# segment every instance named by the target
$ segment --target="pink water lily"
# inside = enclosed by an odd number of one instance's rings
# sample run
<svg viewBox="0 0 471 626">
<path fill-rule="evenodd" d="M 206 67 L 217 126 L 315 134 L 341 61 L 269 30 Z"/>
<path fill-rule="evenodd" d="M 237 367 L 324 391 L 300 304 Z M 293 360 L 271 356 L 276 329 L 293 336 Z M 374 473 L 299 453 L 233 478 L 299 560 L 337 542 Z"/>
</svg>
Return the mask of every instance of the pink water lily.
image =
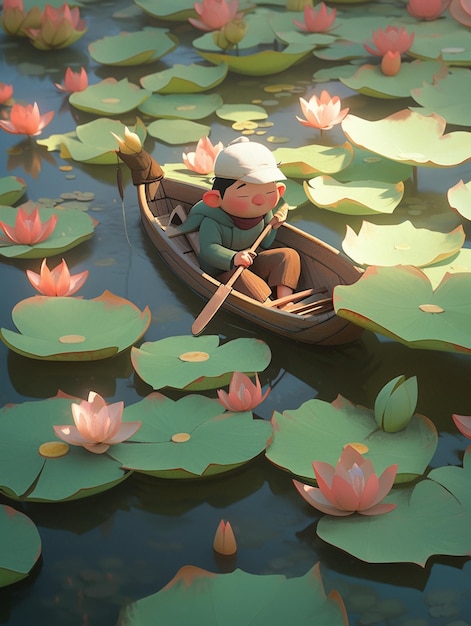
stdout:
<svg viewBox="0 0 471 626">
<path fill-rule="evenodd" d="M 444 13 L 450 4 L 450 0 L 409 0 L 407 7 L 408 12 L 417 19 L 426 20 L 434 20 Z"/>
<path fill-rule="evenodd" d="M 397 75 L 400 70 L 402 61 L 401 58 L 401 54 L 397 51 L 393 52 L 389 51 L 386 52 L 381 61 L 381 69 L 384 75 L 389 76 L 393 76 Z"/>
<path fill-rule="evenodd" d="M 63 258 L 61 263 L 50 271 L 47 265 L 47 259 L 43 259 L 39 275 L 31 270 L 26 270 L 27 277 L 32 285 L 42 294 L 46 296 L 69 296 L 74 294 L 80 289 L 87 279 L 89 272 L 87 270 L 71 276 L 69 269 L 65 260 Z"/>
<path fill-rule="evenodd" d="M 346 516 L 356 512 L 366 515 L 376 515 L 386 513 L 394 509 L 396 505 L 391 503 L 380 503 L 392 488 L 397 472 L 397 465 L 392 465 L 386 468 L 379 478 L 376 474 L 371 461 L 366 459 L 354 447 L 346 445 L 336 467 L 324 462 L 312 462 L 318 487 L 313 487 L 296 480 L 292 481 L 303 498 L 311 505 L 326 514 L 337 516 Z"/>
<path fill-rule="evenodd" d="M 26 36 L 25 30 L 29 28 L 35 28 L 39 27 L 42 12 L 39 7 L 35 6 L 28 11 L 25 12 L 22 0 L 4 0 L 1 20 L 3 29 L 7 34 L 17 36 Z"/>
<path fill-rule="evenodd" d="M 72 44 L 84 35 L 87 30 L 85 20 L 80 18 L 80 13 L 78 7 L 70 8 L 68 4 L 64 3 L 61 7 L 57 8 L 47 4 L 41 17 L 41 21 L 38 28 L 29 28 L 25 31 L 34 47 L 43 50 L 64 48 Z"/>
<path fill-rule="evenodd" d="M 181 154 L 184 163 L 187 168 L 199 174 L 205 175 L 214 171 L 214 162 L 217 156 L 224 146 L 221 141 L 214 145 L 213 145 L 209 137 L 204 136 L 197 143 L 195 151 Z"/>
<path fill-rule="evenodd" d="M 257 374 L 255 374 L 256 381 L 255 385 L 248 376 L 240 372 L 234 372 L 231 379 L 228 393 L 221 389 L 217 390 L 218 397 L 220 402 L 228 411 L 237 412 L 250 411 L 263 402 L 270 392 L 270 387 L 263 395 L 261 385 Z"/>
<path fill-rule="evenodd" d="M 188 21 L 195 27 L 204 31 L 213 31 L 221 29 L 229 22 L 235 18 L 238 19 L 243 17 L 243 12 L 238 12 L 238 0 L 202 0 L 201 3 L 194 3 L 194 8 L 200 19 L 188 18 Z"/>
<path fill-rule="evenodd" d="M 451 0 L 450 9 L 450 13 L 453 18 L 457 21 L 463 25 L 467 27 L 471 27 L 471 0 Z"/>
<path fill-rule="evenodd" d="M 61 439 L 72 445 L 82 446 L 91 452 L 98 454 L 106 452 L 111 445 L 123 442 L 135 434 L 142 424 L 140 421 L 132 422 L 122 422 L 124 403 L 120 402 L 107 404 L 103 397 L 93 391 L 89 391 L 88 400 L 78 403 L 72 403 L 71 408 L 75 426 L 69 425 L 53 426 L 55 434 Z"/>
<path fill-rule="evenodd" d="M 214 551 L 221 555 L 228 556 L 234 555 L 237 551 L 237 544 L 230 521 L 221 520 L 216 531 L 213 543 L 213 547 Z"/>
<path fill-rule="evenodd" d="M 349 112 L 349 108 L 341 109 L 341 99 L 337 96 L 331 97 L 327 91 L 323 90 L 318 98 L 315 94 L 307 101 L 303 98 L 299 98 L 302 111 L 306 119 L 296 116 L 296 118 L 302 125 L 324 130 L 326 130 L 341 122 Z"/>
<path fill-rule="evenodd" d="M 0 105 L 4 105 L 9 104 L 12 98 L 13 94 L 13 86 L 2 82 L 0 82 Z"/>
<path fill-rule="evenodd" d="M 304 7 L 304 22 L 294 19 L 293 22 L 299 28 L 304 31 L 315 33 L 323 33 L 330 30 L 336 18 L 336 9 L 334 8 L 329 11 L 327 5 L 322 1 L 316 8 L 308 4 Z"/>
<path fill-rule="evenodd" d="M 57 215 L 51 215 L 45 222 L 41 222 L 38 208 L 36 206 L 30 213 L 21 207 L 18 208 L 14 227 L 4 222 L 0 221 L 0 227 L 9 243 L 27 245 L 33 245 L 41 242 L 47 239 L 53 231 L 56 225 L 57 219 Z"/>
<path fill-rule="evenodd" d="M 42 130 L 50 123 L 54 115 L 54 111 L 50 111 L 42 115 L 36 102 L 33 104 L 28 104 L 24 106 L 18 103 L 13 104 L 10 112 L 10 116 L 8 120 L 0 120 L 0 128 L 12 134 L 24 134 L 30 136 L 35 136 L 41 134 Z"/>
<path fill-rule="evenodd" d="M 88 86 L 88 76 L 85 68 L 81 68 L 80 72 L 74 72 L 69 66 L 65 73 L 64 82 L 61 84 L 55 83 L 56 88 L 60 91 L 67 93 L 72 93 L 79 92 L 85 90 Z"/>
<path fill-rule="evenodd" d="M 412 45 L 414 40 L 414 33 L 408 33 L 405 27 L 388 26 L 384 29 L 378 29 L 372 33 L 373 39 L 373 44 L 377 47 L 373 47 L 368 43 L 364 43 L 364 47 L 371 55 L 383 57 L 388 51 L 393 52 L 405 53 Z"/>
<path fill-rule="evenodd" d="M 452 418 L 456 426 L 461 433 L 467 437 L 471 439 L 471 416 L 467 416 L 456 414 L 452 414 Z"/>
</svg>

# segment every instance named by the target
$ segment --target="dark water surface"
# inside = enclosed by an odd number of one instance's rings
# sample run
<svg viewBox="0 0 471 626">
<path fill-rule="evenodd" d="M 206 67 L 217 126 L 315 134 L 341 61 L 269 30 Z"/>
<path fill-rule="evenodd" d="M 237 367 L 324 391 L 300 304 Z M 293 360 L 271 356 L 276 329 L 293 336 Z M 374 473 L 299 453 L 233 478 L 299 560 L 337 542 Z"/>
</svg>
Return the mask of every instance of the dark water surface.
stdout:
<svg viewBox="0 0 471 626">
<path fill-rule="evenodd" d="M 122 605 L 160 590 L 185 563 L 217 572 L 226 571 L 211 551 L 213 535 L 220 518 L 231 520 L 239 543 L 236 566 L 253 574 L 279 573 L 290 577 L 304 575 L 318 560 L 327 591 L 338 588 L 346 604 L 351 624 L 462 626 L 471 622 L 471 565 L 466 558 L 432 557 L 426 565 L 368 565 L 322 542 L 314 533 L 318 516 L 293 489 L 290 477 L 262 458 L 233 474 L 210 480 L 191 482 L 166 481 L 136 475 L 104 494 L 72 503 L 48 504 L 8 502 L 28 514 L 38 527 L 42 541 L 42 557 L 30 576 L 22 582 L 0 590 L 0 623 L 12 626 L 114 626 Z M 411 349 L 367 332 L 353 345 L 331 348 L 297 345 L 268 334 L 221 311 L 209 329 L 223 338 L 257 337 L 266 341 L 272 352 L 272 362 L 260 376 L 263 384 L 274 388 L 257 413 L 268 420 L 274 410 L 294 409 L 310 398 L 332 401 L 339 393 L 356 404 L 372 407 L 377 393 L 386 382 L 401 374 L 419 378 L 419 412 L 431 418 L 441 433 L 433 465 L 460 464 L 466 442 L 453 427 L 451 413 L 470 413 L 471 359 L 467 356 Z M 93 238 L 63 255 L 74 272 L 90 270 L 89 278 L 79 295 L 94 299 L 106 289 L 152 311 L 152 323 L 144 339 L 151 342 L 168 336 L 190 334 L 192 322 L 204 304 L 163 266 L 141 229 L 135 190 L 125 169 L 125 229 L 114 166 L 88 166 L 73 162 L 72 179 L 58 167 L 69 162 L 21 137 L 1 132 L 0 175 L 22 176 L 28 184 L 27 199 L 53 198 L 75 190 L 94 192 L 90 212 L 99 222 Z M 13 84 L 16 101 L 39 104 L 41 111 L 55 110 L 55 117 L 42 136 L 72 131 L 76 125 L 94 118 L 71 108 L 52 83 L 62 81 L 66 66 L 86 67 L 92 84 L 110 75 L 137 83 L 140 76 L 180 63 L 200 62 L 200 57 L 188 46 L 182 46 L 149 67 L 121 68 L 99 66 L 88 57 L 86 45 L 99 38 L 151 24 L 170 28 L 183 42 L 195 34 L 186 24 L 158 23 L 142 13 L 125 21 L 112 15 L 128 3 L 95 2 L 80 9 L 88 24 L 88 33 L 72 47 L 54 52 L 38 52 L 26 41 L 0 36 L 0 81 Z M 0 346 L 0 405 L 52 397 L 60 390 L 85 398 L 91 388 L 112 402 L 136 403 L 151 391 L 134 373 L 128 351 L 114 359 L 91 363 L 44 363 L 10 353 L 2 342 Z M 290 82 L 305 85 L 307 97 L 321 88 L 310 81 L 320 64 L 314 57 L 277 76 L 256 78 L 230 75 L 218 89 L 226 104 L 273 97 L 262 90 L 268 84 Z M 460 222 L 446 204 L 445 191 L 460 178 L 471 180 L 469 166 L 448 172 L 432 170 L 420 172 L 417 190 L 408 180 L 405 198 L 419 197 L 444 230 L 450 230 Z M 11 310 L 17 302 L 34 294 L 24 271 L 39 268 L 40 261 L 0 261 L 0 326 L 12 329 Z M 357 231 L 362 219 L 337 215 L 308 206 L 290 214 L 291 221 L 339 248 L 347 221 Z M 289 137 L 288 148 L 305 143 L 307 131 L 294 119 L 300 112 L 298 94 L 282 98 L 269 112 L 274 134 Z M 385 102 L 361 97 L 335 82 L 326 86 L 359 116 L 379 117 L 412 104 L 410 100 Z M 149 138 L 146 146 L 161 163 L 181 161 L 181 152 L 195 147 L 162 145 Z M 235 131 L 214 115 L 203 123 L 210 123 L 212 142 L 232 140 Z M 367 218 L 378 224 L 408 219 L 405 202 L 392 216 Z M 336 142 L 341 131 L 333 130 L 329 140 Z M 57 264 L 61 257 L 52 257 L 49 266 Z M 30 169 L 39 162 L 40 172 Z M 319 138 L 312 130 L 312 142 Z"/>
</svg>

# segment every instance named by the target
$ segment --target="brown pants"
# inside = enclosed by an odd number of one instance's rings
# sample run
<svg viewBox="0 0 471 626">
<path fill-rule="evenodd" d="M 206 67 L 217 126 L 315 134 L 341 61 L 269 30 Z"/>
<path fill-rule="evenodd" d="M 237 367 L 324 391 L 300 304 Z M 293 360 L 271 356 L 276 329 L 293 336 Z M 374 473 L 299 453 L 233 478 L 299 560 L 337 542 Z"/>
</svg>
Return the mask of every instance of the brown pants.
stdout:
<svg viewBox="0 0 471 626">
<path fill-rule="evenodd" d="M 275 248 L 274 249 L 264 250 L 258 253 L 250 267 L 244 270 L 234 284 L 234 288 L 242 293 L 259 301 L 263 302 L 272 294 L 272 289 L 279 285 L 284 285 L 295 290 L 298 283 L 301 267 L 299 254 L 292 248 Z M 226 283 L 236 269 L 225 272 L 217 276 L 219 281 Z"/>
</svg>

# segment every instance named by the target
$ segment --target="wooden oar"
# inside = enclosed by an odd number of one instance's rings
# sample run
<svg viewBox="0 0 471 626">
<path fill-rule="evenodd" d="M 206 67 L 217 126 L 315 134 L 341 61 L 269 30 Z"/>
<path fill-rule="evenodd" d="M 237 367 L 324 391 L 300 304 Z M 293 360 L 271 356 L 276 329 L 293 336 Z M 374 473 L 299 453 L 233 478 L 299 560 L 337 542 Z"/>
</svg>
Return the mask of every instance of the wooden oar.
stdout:
<svg viewBox="0 0 471 626">
<path fill-rule="evenodd" d="M 244 270 L 246 266 L 238 266 L 230 278 L 224 285 L 222 282 L 195 320 L 192 326 L 192 335 L 199 335 L 205 328 L 223 304 L 231 292 L 234 283 Z M 263 240 L 268 234 L 276 223 L 284 221 L 288 210 L 288 206 L 285 202 L 274 215 L 270 221 L 265 227 L 248 251 L 252 255 L 256 256 L 256 250 Z"/>
</svg>

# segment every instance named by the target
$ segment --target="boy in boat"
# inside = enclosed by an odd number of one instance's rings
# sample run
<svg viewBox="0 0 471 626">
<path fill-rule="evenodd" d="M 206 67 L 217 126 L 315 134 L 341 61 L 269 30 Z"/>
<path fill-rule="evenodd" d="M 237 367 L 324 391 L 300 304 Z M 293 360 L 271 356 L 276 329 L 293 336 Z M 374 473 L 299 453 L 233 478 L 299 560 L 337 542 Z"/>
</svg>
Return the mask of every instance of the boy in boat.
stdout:
<svg viewBox="0 0 471 626">
<path fill-rule="evenodd" d="M 254 253 L 249 249 L 273 217 L 275 209 L 287 186 L 281 181 L 286 178 L 279 168 L 271 151 L 262 144 L 251 142 L 245 137 L 240 137 L 221 151 L 216 158 L 214 168 L 215 176 L 211 190 L 204 193 L 201 201 L 193 206 L 186 221 L 179 228 L 180 233 L 199 230 L 200 249 L 199 260 L 202 269 L 222 282 L 226 282 L 238 266 L 249 268 L 242 272 L 233 285 L 235 289 L 261 302 L 269 303 L 272 295 L 276 298 L 290 296 L 297 287 L 301 267 L 299 254 L 292 248 L 270 248 L 276 236 L 276 230 L 284 220 L 284 216 L 272 222 L 273 226 L 260 245 L 261 251 Z"/>
</svg>

